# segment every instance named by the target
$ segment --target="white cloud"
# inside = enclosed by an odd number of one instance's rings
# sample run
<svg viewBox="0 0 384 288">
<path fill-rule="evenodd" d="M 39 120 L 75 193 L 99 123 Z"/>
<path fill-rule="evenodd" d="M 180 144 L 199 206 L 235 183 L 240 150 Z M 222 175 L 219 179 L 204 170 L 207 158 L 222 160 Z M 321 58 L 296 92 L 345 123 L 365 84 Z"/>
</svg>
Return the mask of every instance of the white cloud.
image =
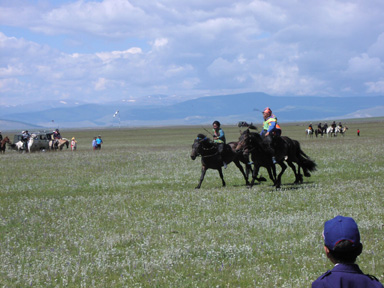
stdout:
<svg viewBox="0 0 384 288">
<path fill-rule="evenodd" d="M 384 94 L 384 80 L 379 80 L 381 81 L 373 82 L 369 82 L 365 83 L 367 87 L 367 92 L 369 93 L 373 93 L 378 94 L 376 93 L 383 94 Z"/>
<path fill-rule="evenodd" d="M 352 76 L 353 77 L 361 77 L 365 78 L 370 77 L 375 77 L 380 76 L 383 74 L 383 70 L 384 66 L 383 63 L 380 58 L 374 57 L 373 58 L 364 53 L 362 55 L 354 57 L 353 58 L 349 60 L 348 67 L 346 73 Z"/>
<path fill-rule="evenodd" d="M 124 51 L 100 52 L 95 54 L 105 63 L 121 58 L 127 58 L 132 55 L 137 54 L 141 54 L 142 52 L 141 48 L 137 47 L 134 47 Z"/>
<path fill-rule="evenodd" d="M 166 38 L 159 38 L 155 40 L 152 44 L 152 45 L 155 49 L 158 48 L 165 46 L 168 44 L 168 39 Z"/>
<path fill-rule="evenodd" d="M 106 88 L 107 80 L 104 78 L 99 78 L 95 84 L 95 90 L 105 90 Z"/>
<path fill-rule="evenodd" d="M 0 2 L 0 23 L 4 29 L 0 33 L 0 80 L 9 93 L 2 95 L 3 101 L 12 101 L 16 96 L 33 98 L 52 97 L 52 90 L 57 97 L 75 98 L 84 97 L 93 101 L 103 101 L 106 89 L 117 97 L 142 96 L 160 93 L 174 95 L 211 95 L 232 92 L 252 90 L 281 95 L 343 95 L 382 94 L 382 81 L 384 57 L 384 37 L 382 21 L 384 2 L 380 1 L 369 2 L 360 0 L 349 2 L 340 0 L 308 1 L 247 0 L 233 1 L 225 0 L 197 1 L 164 0 L 160 2 L 132 0 L 88 0 L 39 1 L 33 4 L 26 0 L 18 0 L 17 4 L 11 1 Z"/>
<path fill-rule="evenodd" d="M 8 65 L 9 66 L 2 68 L 1 66 L 0 69 L 0 77 L 6 77 L 19 76 L 24 74 L 23 69 L 21 67 L 17 67 Z"/>
<path fill-rule="evenodd" d="M 21 84 L 20 81 L 14 78 L 7 78 L 3 79 L 0 79 L 0 91 L 3 92 L 9 92 L 13 90 L 18 90 Z"/>
</svg>

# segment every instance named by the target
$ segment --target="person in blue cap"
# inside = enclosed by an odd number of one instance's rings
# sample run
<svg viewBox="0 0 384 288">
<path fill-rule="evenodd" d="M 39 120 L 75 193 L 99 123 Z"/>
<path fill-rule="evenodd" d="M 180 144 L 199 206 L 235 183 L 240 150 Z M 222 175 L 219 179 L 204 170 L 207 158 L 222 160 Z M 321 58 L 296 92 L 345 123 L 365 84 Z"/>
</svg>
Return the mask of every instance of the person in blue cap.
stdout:
<svg viewBox="0 0 384 288">
<path fill-rule="evenodd" d="M 324 249 L 327 256 L 331 262 L 335 265 L 333 269 L 325 273 L 312 283 L 312 288 L 324 288 L 328 287 L 339 288 L 383 288 L 383 286 L 376 277 L 363 273 L 355 262 L 357 257 L 361 254 L 363 247 L 362 243 L 360 241 L 360 234 L 357 224 L 353 218 L 341 216 L 338 216 L 325 222 L 323 234 L 324 242 Z"/>
</svg>

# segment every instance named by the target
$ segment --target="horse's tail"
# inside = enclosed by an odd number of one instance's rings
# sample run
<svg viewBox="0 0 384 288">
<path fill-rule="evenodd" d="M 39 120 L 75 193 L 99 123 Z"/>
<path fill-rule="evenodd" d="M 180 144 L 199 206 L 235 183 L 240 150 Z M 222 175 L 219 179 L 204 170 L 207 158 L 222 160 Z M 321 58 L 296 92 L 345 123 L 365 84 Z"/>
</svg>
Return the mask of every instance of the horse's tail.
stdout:
<svg viewBox="0 0 384 288">
<path fill-rule="evenodd" d="M 297 146 L 297 153 L 298 163 L 303 170 L 304 174 L 304 176 L 309 177 L 311 176 L 311 173 L 309 172 L 313 172 L 317 170 L 317 164 L 301 149 L 300 144 L 298 141 L 294 140 L 296 142 Z"/>
</svg>

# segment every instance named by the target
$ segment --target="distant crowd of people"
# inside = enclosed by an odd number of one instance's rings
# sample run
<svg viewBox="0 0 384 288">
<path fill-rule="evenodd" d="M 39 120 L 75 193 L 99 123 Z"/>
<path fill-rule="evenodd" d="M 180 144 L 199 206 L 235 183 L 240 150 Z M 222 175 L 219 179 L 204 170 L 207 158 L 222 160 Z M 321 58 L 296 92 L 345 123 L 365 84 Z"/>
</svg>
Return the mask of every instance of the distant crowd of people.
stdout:
<svg viewBox="0 0 384 288">
<path fill-rule="evenodd" d="M 92 146 L 93 150 L 100 150 L 101 148 L 102 143 L 103 145 L 103 141 L 100 135 L 96 137 L 95 136 L 92 142 Z"/>
<path fill-rule="evenodd" d="M 46 134 L 48 139 L 50 142 L 50 148 L 53 149 L 57 148 L 57 147 L 59 143 L 60 139 L 63 139 L 59 130 L 60 129 L 56 129 L 52 132 Z M 28 130 L 23 130 L 21 133 L 21 138 L 20 140 L 23 144 L 23 149 L 28 152 L 28 142 L 31 136 L 31 135 Z M 103 143 L 103 141 L 101 137 L 101 135 L 98 136 L 93 138 L 92 145 L 92 149 L 95 150 L 100 150 Z M 77 149 L 77 141 L 74 136 L 73 138 L 72 136 L 70 143 L 71 151 L 76 151 Z M 0 130 L 0 142 L 3 138 Z"/>
</svg>

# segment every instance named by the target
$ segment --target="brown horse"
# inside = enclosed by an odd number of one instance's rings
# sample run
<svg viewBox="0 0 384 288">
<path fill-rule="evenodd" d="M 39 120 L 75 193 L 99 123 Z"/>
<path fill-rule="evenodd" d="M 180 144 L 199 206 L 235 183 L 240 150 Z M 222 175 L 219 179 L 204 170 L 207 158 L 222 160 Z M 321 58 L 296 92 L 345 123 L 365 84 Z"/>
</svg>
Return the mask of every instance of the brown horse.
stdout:
<svg viewBox="0 0 384 288">
<path fill-rule="evenodd" d="M 250 170 L 251 172 L 251 165 L 248 164 L 248 158 L 241 154 L 236 153 L 235 149 L 237 145 L 237 142 L 231 142 L 225 145 L 224 151 L 222 153 L 222 157 L 218 152 L 217 145 L 209 138 L 202 134 L 198 134 L 192 146 L 192 151 L 190 156 L 193 161 L 196 157 L 201 156 L 201 160 L 202 166 L 201 175 L 199 183 L 195 188 L 199 189 L 204 179 L 205 174 L 208 169 L 218 170 L 220 177 L 222 181 L 222 186 L 226 186 L 223 175 L 222 171 L 223 161 L 228 164 L 234 162 L 235 164 L 241 172 L 246 182 L 246 185 L 249 185 L 248 176 Z M 240 162 L 244 163 L 246 167 L 246 173 L 240 163 Z"/>
<path fill-rule="evenodd" d="M 6 136 L 0 143 L 0 152 L 3 154 L 5 154 L 6 147 L 6 143 L 10 144 L 11 146 L 11 142 L 8 136 Z"/>
</svg>

